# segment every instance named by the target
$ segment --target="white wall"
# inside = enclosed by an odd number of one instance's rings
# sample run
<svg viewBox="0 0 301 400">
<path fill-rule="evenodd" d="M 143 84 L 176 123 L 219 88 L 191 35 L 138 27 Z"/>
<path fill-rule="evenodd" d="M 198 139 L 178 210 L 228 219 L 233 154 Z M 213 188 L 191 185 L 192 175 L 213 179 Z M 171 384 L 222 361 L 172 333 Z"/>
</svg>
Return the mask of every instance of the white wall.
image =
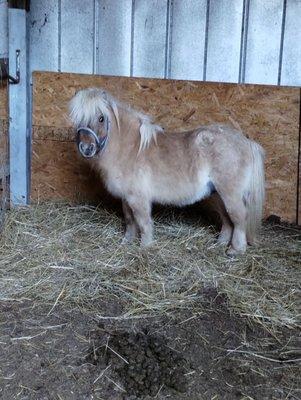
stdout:
<svg viewBox="0 0 301 400">
<path fill-rule="evenodd" d="M 7 58 L 8 56 L 8 12 L 7 1 L 5 0 L 0 0 L 0 58 Z"/>
<path fill-rule="evenodd" d="M 31 0 L 31 8 L 28 19 L 30 71 L 41 70 L 133 76 L 159 77 L 234 82 L 239 82 L 239 72 L 241 72 L 241 81 L 252 83 L 294 85 L 301 85 L 301 0 L 220 0 Z M 7 37 L 7 1 L 0 0 L 0 57 L 7 57 L 8 52 Z M 242 46 L 242 37 L 246 40 Z"/>
</svg>

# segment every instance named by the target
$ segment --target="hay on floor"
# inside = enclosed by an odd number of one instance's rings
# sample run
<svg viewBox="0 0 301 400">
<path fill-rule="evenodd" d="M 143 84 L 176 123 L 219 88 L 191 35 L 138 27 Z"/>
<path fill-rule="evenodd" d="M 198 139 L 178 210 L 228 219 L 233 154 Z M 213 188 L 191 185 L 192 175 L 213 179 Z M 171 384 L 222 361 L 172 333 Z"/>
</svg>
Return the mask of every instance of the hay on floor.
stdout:
<svg viewBox="0 0 301 400">
<path fill-rule="evenodd" d="M 249 249 L 246 255 L 233 259 L 226 257 L 224 248 L 217 246 L 214 230 L 198 221 L 167 213 L 155 218 L 155 244 L 151 249 L 141 250 L 137 245 L 121 246 L 123 230 L 122 219 L 100 207 L 80 206 L 73 207 L 65 204 L 45 204 L 9 211 L 0 242 L 0 301 L 21 301 L 25 299 L 48 304 L 51 313 L 58 303 L 77 304 L 101 318 L 111 317 L 109 313 L 98 307 L 99 301 L 116 299 L 123 310 L 118 318 L 138 318 L 144 316 L 172 315 L 183 309 L 188 309 L 195 314 L 202 313 L 204 288 L 215 286 L 219 292 L 226 295 L 230 309 L 259 322 L 271 330 L 280 326 L 295 328 L 300 326 L 300 262 L 301 258 L 300 229 L 264 225 L 261 245 Z"/>
</svg>

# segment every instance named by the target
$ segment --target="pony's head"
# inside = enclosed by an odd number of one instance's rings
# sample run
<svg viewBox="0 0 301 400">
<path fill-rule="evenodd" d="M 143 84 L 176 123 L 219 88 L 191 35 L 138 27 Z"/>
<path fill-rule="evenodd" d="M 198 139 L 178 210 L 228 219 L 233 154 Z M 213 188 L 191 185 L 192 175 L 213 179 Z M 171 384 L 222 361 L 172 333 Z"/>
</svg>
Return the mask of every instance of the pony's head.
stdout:
<svg viewBox="0 0 301 400">
<path fill-rule="evenodd" d="M 111 124 L 115 122 L 119 130 L 117 103 L 103 90 L 96 88 L 89 88 L 78 91 L 70 102 L 69 107 L 71 121 L 77 131 L 77 145 L 79 150 L 83 157 L 88 158 L 94 157 L 94 156 L 105 148 L 111 128 Z"/>
<path fill-rule="evenodd" d="M 87 88 L 79 91 L 71 100 L 69 105 L 71 122 L 77 130 L 77 147 L 84 158 L 91 158 L 95 156 L 105 148 L 109 137 L 115 131 L 120 132 L 120 130 L 126 131 L 126 124 L 134 120 L 137 124 L 137 130 L 128 129 L 140 136 L 140 144 L 138 153 L 148 148 L 152 141 L 156 141 L 156 135 L 164 130 L 159 126 L 154 124 L 149 116 L 132 109 L 128 106 L 117 101 L 112 96 L 102 89 L 96 88 Z"/>
</svg>

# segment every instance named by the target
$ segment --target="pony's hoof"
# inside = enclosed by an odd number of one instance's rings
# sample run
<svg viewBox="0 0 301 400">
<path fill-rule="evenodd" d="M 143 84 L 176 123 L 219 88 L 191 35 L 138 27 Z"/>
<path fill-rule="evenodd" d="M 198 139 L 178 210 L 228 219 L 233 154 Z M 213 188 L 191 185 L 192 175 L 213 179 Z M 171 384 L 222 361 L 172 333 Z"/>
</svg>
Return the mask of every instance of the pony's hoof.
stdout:
<svg viewBox="0 0 301 400">
<path fill-rule="evenodd" d="M 248 245 L 251 246 L 255 247 L 259 244 L 258 243 L 256 239 L 248 239 L 247 242 Z"/>
<path fill-rule="evenodd" d="M 217 239 L 217 244 L 223 246 L 228 246 L 230 242 L 231 239 L 224 238 L 221 236 L 220 235 Z"/>
<path fill-rule="evenodd" d="M 231 246 L 227 249 L 226 254 L 226 255 L 230 257 L 234 257 L 245 253 L 245 250 L 244 249 L 238 250 L 235 249 Z"/>
<path fill-rule="evenodd" d="M 132 243 L 133 243 L 133 242 L 135 239 L 136 238 L 124 236 L 121 242 L 121 245 L 128 245 Z"/>
<path fill-rule="evenodd" d="M 148 241 L 144 242 L 146 241 L 141 241 L 140 246 L 140 248 L 145 249 L 152 247 L 152 245 L 155 243 L 152 241 Z"/>
</svg>

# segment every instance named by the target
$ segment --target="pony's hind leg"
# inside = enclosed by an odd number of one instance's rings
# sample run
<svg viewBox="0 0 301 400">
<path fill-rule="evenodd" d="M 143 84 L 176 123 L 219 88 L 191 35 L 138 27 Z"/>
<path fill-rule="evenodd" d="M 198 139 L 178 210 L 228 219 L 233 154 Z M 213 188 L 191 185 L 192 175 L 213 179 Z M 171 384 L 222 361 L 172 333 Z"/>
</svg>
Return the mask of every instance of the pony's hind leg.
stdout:
<svg viewBox="0 0 301 400">
<path fill-rule="evenodd" d="M 233 230 L 233 226 L 231 221 L 228 215 L 224 204 L 219 194 L 217 192 L 212 195 L 212 196 L 211 200 L 214 208 L 219 215 L 222 225 L 221 230 L 219 234 L 217 242 L 222 245 L 229 245 L 232 237 Z"/>
<path fill-rule="evenodd" d="M 141 239 L 141 246 L 146 247 L 152 244 L 153 238 L 153 225 L 151 215 L 151 203 L 146 199 L 139 197 L 133 197 L 128 199 L 128 203 L 133 213 L 134 219 L 137 224 L 140 231 Z"/>
<path fill-rule="evenodd" d="M 124 238 L 123 236 L 122 244 L 124 244 L 132 242 L 137 237 L 138 231 L 137 225 L 135 221 L 133 213 L 130 207 L 127 202 L 123 199 L 122 204 L 123 211 L 125 222 L 126 228 Z"/>
<path fill-rule="evenodd" d="M 247 215 L 247 210 L 242 197 L 238 194 L 226 194 L 220 193 L 221 198 L 223 201 L 227 212 L 233 224 L 233 231 L 230 248 L 226 251 L 228 255 L 233 255 L 246 252 L 247 243 L 246 235 Z"/>
</svg>

